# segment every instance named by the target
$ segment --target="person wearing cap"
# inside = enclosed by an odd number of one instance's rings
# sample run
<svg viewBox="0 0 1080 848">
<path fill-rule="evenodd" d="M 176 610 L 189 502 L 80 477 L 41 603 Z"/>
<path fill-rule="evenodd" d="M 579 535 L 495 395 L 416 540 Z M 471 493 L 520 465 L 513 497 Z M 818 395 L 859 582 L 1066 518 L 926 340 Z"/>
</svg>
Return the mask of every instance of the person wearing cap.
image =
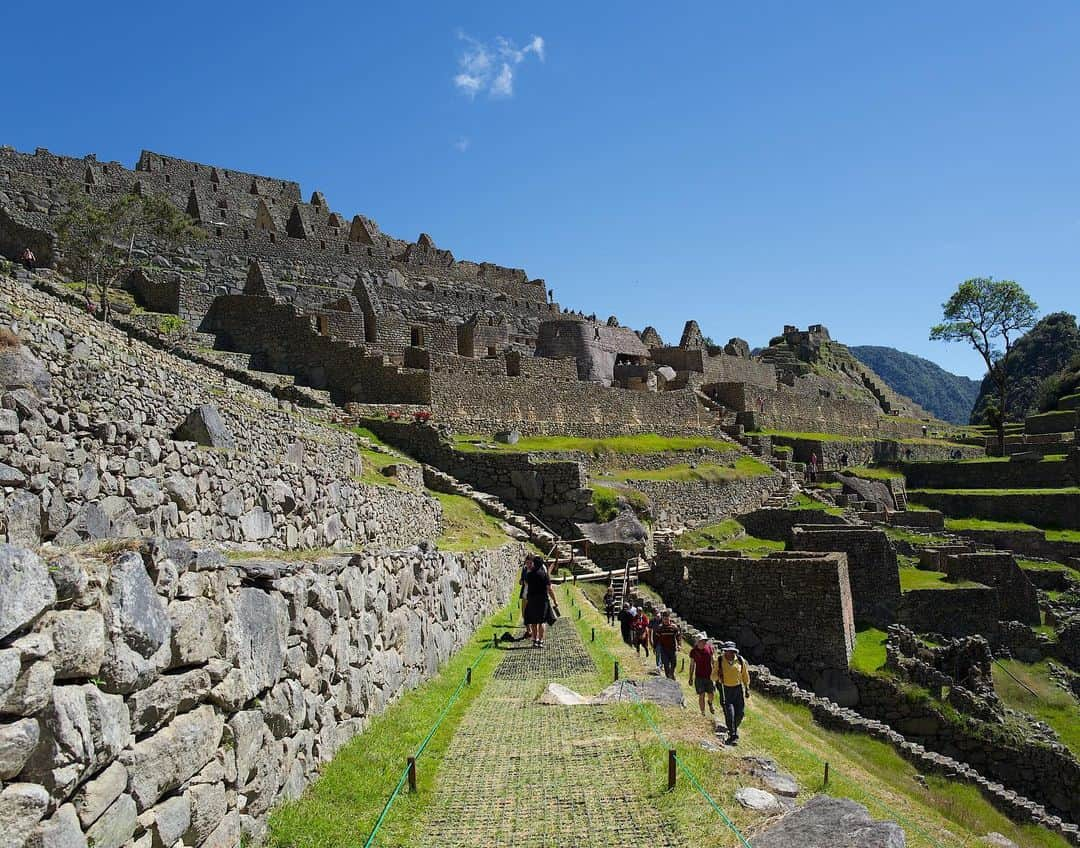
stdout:
<svg viewBox="0 0 1080 848">
<path fill-rule="evenodd" d="M 603 599 L 604 605 L 605 616 L 609 625 L 614 625 L 615 619 L 615 603 L 613 586 L 609 583 Z"/>
<path fill-rule="evenodd" d="M 738 729 L 743 719 L 745 710 L 745 699 L 750 697 L 750 681 L 747 662 L 739 654 L 735 642 L 725 642 L 722 646 L 722 652 L 718 662 L 718 675 L 723 701 L 723 707 L 728 733 L 727 745 L 737 745 L 739 738 Z"/>
<path fill-rule="evenodd" d="M 714 694 L 715 688 L 712 678 L 714 651 L 706 633 L 702 632 L 697 635 L 694 646 L 689 653 L 690 669 L 689 684 L 694 687 L 698 696 L 700 713 L 705 716 L 706 701 L 710 713 L 714 713 Z"/>
<path fill-rule="evenodd" d="M 670 611 L 665 609 L 660 617 L 660 621 L 653 635 L 654 650 L 667 678 L 674 680 L 677 654 L 680 639 L 678 629 L 671 619 Z"/>
</svg>

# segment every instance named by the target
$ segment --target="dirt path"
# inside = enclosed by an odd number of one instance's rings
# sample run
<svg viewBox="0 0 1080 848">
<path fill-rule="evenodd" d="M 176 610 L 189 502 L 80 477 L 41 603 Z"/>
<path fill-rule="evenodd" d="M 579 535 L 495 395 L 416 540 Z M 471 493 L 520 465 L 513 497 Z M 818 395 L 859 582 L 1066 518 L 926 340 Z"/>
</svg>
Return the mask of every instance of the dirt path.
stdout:
<svg viewBox="0 0 1080 848">
<path fill-rule="evenodd" d="M 457 731 L 438 775 L 439 802 L 428 807 L 418 844 L 441 848 L 492 848 L 498 845 L 531 848 L 645 845 L 660 848 L 677 844 L 670 828 L 645 796 L 643 767 L 633 732 L 620 732 L 621 721 L 612 707 L 561 707 L 536 704 L 536 698 L 549 681 L 557 681 L 572 687 L 592 683 L 596 669 L 572 623 L 564 619 L 552 628 L 545 649 L 537 650 L 524 641 L 507 650 L 495 673 Z"/>
</svg>

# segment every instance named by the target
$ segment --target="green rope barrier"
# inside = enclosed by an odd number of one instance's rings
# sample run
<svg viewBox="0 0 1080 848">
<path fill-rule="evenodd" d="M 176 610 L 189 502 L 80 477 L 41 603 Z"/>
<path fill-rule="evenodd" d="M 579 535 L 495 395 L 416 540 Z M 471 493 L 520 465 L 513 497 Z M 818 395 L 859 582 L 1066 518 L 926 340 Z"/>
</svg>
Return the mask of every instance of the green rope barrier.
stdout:
<svg viewBox="0 0 1080 848">
<path fill-rule="evenodd" d="M 449 699 L 429 732 L 416 751 L 413 758 L 414 762 L 418 760 L 434 736 L 454 705 L 470 679 L 467 673 Z M 371 848 L 380 829 L 393 803 L 398 796 L 408 777 L 409 769 L 408 764 L 403 771 L 395 787 L 382 809 L 370 834 L 364 844 L 363 848 Z M 468 667 L 469 673 L 476 668 L 486 653 L 492 646 L 490 642 L 485 642 L 480 652 L 472 663 Z"/>
</svg>

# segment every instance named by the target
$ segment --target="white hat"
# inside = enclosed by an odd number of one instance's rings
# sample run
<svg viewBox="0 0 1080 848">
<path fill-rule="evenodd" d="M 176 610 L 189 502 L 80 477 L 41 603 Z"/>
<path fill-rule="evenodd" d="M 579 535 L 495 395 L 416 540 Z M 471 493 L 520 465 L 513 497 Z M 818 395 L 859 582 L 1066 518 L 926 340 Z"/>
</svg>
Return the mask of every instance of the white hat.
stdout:
<svg viewBox="0 0 1080 848">
<path fill-rule="evenodd" d="M 636 615 L 638 611 L 636 607 L 632 606 L 631 606 L 629 610 L 630 614 L 632 615 Z"/>
<path fill-rule="evenodd" d="M 697 634 L 696 641 L 707 641 L 709 636 L 703 631 L 702 631 Z"/>
</svg>

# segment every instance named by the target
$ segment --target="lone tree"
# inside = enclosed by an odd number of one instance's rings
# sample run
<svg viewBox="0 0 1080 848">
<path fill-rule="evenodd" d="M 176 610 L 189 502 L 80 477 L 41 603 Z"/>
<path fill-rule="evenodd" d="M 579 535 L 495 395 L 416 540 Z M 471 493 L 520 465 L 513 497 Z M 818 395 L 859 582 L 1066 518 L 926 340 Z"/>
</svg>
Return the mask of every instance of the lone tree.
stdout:
<svg viewBox="0 0 1080 848">
<path fill-rule="evenodd" d="M 109 292 L 126 278 L 139 265 L 133 258 L 136 245 L 151 240 L 159 251 L 168 252 L 181 245 L 204 238 L 205 234 L 186 213 L 178 209 L 163 195 L 145 197 L 132 193 L 111 197 L 101 204 L 73 187 L 68 194 L 66 210 L 57 222 L 57 241 L 62 257 L 60 264 L 62 270 L 85 283 L 84 293 L 89 301 L 91 286 L 97 294 L 102 319 L 108 322 L 111 311 Z"/>
<path fill-rule="evenodd" d="M 1007 395 L 1010 379 L 1009 362 L 1016 340 L 1035 324 L 1038 307 L 1019 283 L 1009 280 L 996 280 L 989 278 L 972 278 L 961 283 L 943 307 L 943 322 L 931 328 L 930 340 L 968 341 L 985 361 L 988 374 L 997 391 L 998 402 L 997 413 L 991 422 L 997 427 L 999 452 L 1005 454 L 1005 423 L 1008 415 Z"/>
</svg>

